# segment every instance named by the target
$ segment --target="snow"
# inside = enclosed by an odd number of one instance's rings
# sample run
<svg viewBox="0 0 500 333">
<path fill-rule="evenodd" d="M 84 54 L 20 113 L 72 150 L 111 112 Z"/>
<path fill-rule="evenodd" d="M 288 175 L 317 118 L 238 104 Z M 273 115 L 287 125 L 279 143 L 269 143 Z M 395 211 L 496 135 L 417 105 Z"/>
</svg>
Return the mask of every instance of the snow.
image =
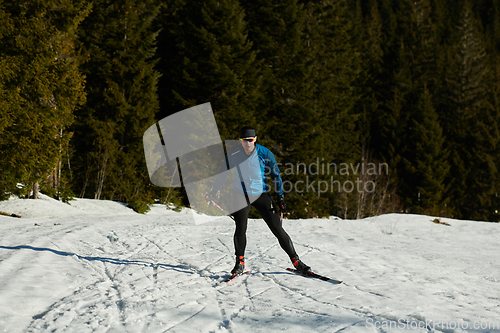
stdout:
<svg viewBox="0 0 500 333">
<path fill-rule="evenodd" d="M 290 235 L 301 258 L 318 273 L 343 280 L 341 286 L 302 277 L 286 271 L 290 266 L 288 258 L 262 220 L 249 220 L 246 260 L 249 273 L 228 284 L 217 286 L 234 264 L 233 221 L 227 217 L 197 225 L 192 210 L 177 212 L 157 204 L 145 215 L 138 214 L 118 202 L 78 199 L 65 204 L 45 196 L 40 200 L 11 199 L 0 203 L 0 212 L 19 214 L 22 218 L 0 216 L 0 332 L 340 332 L 429 332 L 500 332 L 500 303 L 499 244 L 500 224 L 444 219 L 450 226 L 432 223 L 433 217 L 417 215 L 390 214 L 361 220 L 321 219 L 285 220 L 284 227 Z"/>
</svg>

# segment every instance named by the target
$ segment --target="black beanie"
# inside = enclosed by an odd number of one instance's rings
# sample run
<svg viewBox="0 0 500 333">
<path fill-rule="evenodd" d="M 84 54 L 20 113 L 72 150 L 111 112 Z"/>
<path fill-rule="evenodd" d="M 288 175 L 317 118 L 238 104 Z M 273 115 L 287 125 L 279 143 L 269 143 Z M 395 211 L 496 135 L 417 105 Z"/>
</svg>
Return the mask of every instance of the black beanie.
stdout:
<svg viewBox="0 0 500 333">
<path fill-rule="evenodd" d="M 244 138 L 255 137 L 256 136 L 255 129 L 254 129 L 250 127 L 244 127 L 240 130 L 239 136 L 240 138 Z"/>
</svg>

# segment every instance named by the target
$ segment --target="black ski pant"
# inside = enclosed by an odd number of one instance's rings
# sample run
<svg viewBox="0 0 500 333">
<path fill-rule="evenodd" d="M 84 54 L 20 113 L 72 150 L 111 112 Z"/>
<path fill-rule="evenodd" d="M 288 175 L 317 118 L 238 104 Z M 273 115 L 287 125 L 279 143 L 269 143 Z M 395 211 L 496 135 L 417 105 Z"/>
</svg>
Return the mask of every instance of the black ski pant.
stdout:
<svg viewBox="0 0 500 333">
<path fill-rule="evenodd" d="M 246 233 L 248 221 L 248 216 L 251 206 L 255 207 L 266 223 L 271 231 L 278 240 L 281 247 L 288 255 L 291 259 L 292 258 L 297 256 L 291 239 L 282 226 L 282 221 L 274 206 L 271 196 L 267 193 L 263 193 L 258 198 L 249 205 L 242 209 L 232 214 L 234 218 L 236 226 L 234 237 L 235 252 L 236 256 L 244 256 L 246 245 Z"/>
</svg>

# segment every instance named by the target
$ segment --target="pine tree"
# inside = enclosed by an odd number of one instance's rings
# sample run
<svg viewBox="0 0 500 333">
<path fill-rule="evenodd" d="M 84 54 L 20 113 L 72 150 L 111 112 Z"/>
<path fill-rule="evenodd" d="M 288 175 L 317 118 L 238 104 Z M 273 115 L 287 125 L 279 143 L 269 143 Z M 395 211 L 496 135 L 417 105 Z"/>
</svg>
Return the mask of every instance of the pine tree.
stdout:
<svg viewBox="0 0 500 333">
<path fill-rule="evenodd" d="M 489 0 L 467 1 L 435 0 L 400 1 L 390 0 L 360 0 L 357 8 L 361 9 L 365 22 L 364 43 L 372 41 L 370 32 L 380 25 L 381 34 L 380 45 L 381 63 L 374 61 L 364 66 L 365 78 L 373 81 L 361 86 L 366 89 L 358 105 L 358 111 L 368 110 L 364 127 L 370 129 L 366 136 L 375 157 L 389 163 L 391 172 L 396 175 L 399 188 L 398 194 L 405 202 L 407 210 L 414 211 L 434 210 L 435 214 L 441 209 L 429 206 L 425 208 L 422 184 L 424 170 L 420 170 L 421 160 L 427 160 L 433 150 L 439 150 L 440 145 L 427 142 L 431 136 L 435 142 L 440 142 L 439 130 L 425 131 L 425 127 L 441 127 L 445 138 L 441 153 L 432 153 L 436 156 L 449 156 L 440 169 L 446 170 L 446 164 L 450 165 L 450 170 L 443 183 L 446 189 L 442 202 L 450 201 L 446 212 L 456 217 L 465 217 L 483 219 L 498 219 L 494 212 L 498 210 L 498 183 L 494 161 L 498 159 L 498 106 L 495 93 L 498 76 L 487 71 L 497 66 L 499 19 L 497 2 Z M 418 147 L 427 147 L 430 151 L 426 154 L 416 154 Z M 381 24 L 377 25 L 377 17 L 372 14 L 377 6 Z M 373 55 L 363 50 L 363 59 L 369 59 Z M 368 89 L 373 89 L 372 100 L 366 98 Z M 440 175 L 431 173 L 426 176 L 440 180 Z M 379 54 L 379 48 L 373 47 L 375 54 Z M 436 113 L 440 124 L 430 124 L 436 122 Z M 433 182 L 428 182 L 429 189 Z"/>
<path fill-rule="evenodd" d="M 355 106 L 355 113 L 359 116 L 357 130 L 360 136 L 361 154 L 359 164 L 366 167 L 371 163 L 381 166 L 381 159 L 388 156 L 386 146 L 381 146 L 382 137 L 387 138 L 390 145 L 395 142 L 393 138 L 388 138 L 394 131 L 385 131 L 387 124 L 383 120 L 395 120 L 400 111 L 397 107 L 394 113 L 387 111 L 387 87 L 391 85 L 387 77 L 388 70 L 384 66 L 384 62 L 389 53 L 386 46 L 388 38 L 381 13 L 381 7 L 376 0 L 361 1 L 357 3 L 356 17 L 354 26 L 356 30 L 357 40 L 356 48 L 360 54 L 361 62 L 361 72 L 354 85 L 361 96 Z M 380 173 L 372 174 L 362 173 L 357 180 L 363 189 L 351 200 L 351 205 L 356 205 L 355 215 L 351 218 L 361 218 L 367 215 L 380 212 L 381 207 L 391 205 L 394 197 L 387 194 L 394 189 L 390 180 L 395 174 L 387 174 L 389 170 Z M 376 184 L 375 188 L 368 192 L 364 187 Z M 397 130 L 397 120 L 391 125 Z M 393 152 L 390 156 L 395 156 Z M 396 171 L 395 167 L 391 170 Z"/>
<path fill-rule="evenodd" d="M 382 48 L 383 41 L 382 34 L 382 20 L 379 12 L 379 8 L 376 0 L 367 1 L 366 15 L 362 11 L 362 6 L 359 1 L 357 5 L 358 8 L 356 22 L 362 22 L 364 23 L 355 25 L 358 37 L 358 48 L 361 54 L 361 73 L 355 85 L 361 89 L 361 96 L 356 106 L 356 113 L 360 114 L 360 132 L 362 144 L 366 147 L 370 145 L 370 141 L 374 128 L 378 126 L 376 117 L 381 98 L 380 94 L 381 86 L 381 79 L 383 58 L 384 52 Z"/>
<path fill-rule="evenodd" d="M 298 2 L 294 1 L 263 0 L 244 3 L 249 25 L 249 37 L 257 54 L 257 59 L 263 62 L 262 72 L 264 97 L 259 106 L 258 122 L 264 138 L 274 151 L 283 166 L 285 188 L 292 216 L 305 217 L 326 215 L 335 212 L 330 183 L 330 175 L 316 170 L 317 165 L 333 163 L 334 159 L 346 161 L 346 156 L 352 158 L 356 140 L 354 133 L 353 109 L 354 95 L 351 85 L 357 73 L 357 56 L 352 47 L 348 33 L 351 29 L 351 18 L 345 1 Z M 319 193 L 319 181 L 331 195 Z"/>
<path fill-rule="evenodd" d="M 487 89 L 489 85 L 487 80 L 489 68 L 481 32 L 469 1 L 464 1 L 460 18 L 453 39 L 454 44 L 450 50 L 446 75 L 448 107 L 443 114 L 442 120 L 445 125 L 445 132 L 448 138 L 449 148 L 452 152 L 450 161 L 451 169 L 449 177 L 450 187 L 450 203 L 455 210 L 457 217 L 468 218 L 487 218 L 484 213 L 485 206 L 489 206 L 487 197 L 495 196 L 491 181 L 495 178 L 495 169 L 492 159 L 489 143 L 484 142 L 484 130 L 497 125 L 490 116 L 491 108 L 486 101 Z"/>
<path fill-rule="evenodd" d="M 156 115 L 158 120 L 189 107 L 210 102 L 222 141 L 236 139 L 241 126 L 257 126 L 254 116 L 258 110 L 256 102 L 260 95 L 260 66 L 255 57 L 255 52 L 251 51 L 251 44 L 248 40 L 244 11 L 237 0 L 211 1 L 192 1 L 177 0 L 163 2 L 162 10 L 156 27 L 160 28 L 158 53 L 159 61 L 157 68 L 163 74 L 159 82 L 161 111 Z M 170 199 L 174 193 L 174 199 L 189 205 L 186 194 L 182 189 L 167 189 Z"/>
<path fill-rule="evenodd" d="M 155 1 L 136 1 L 126 0 L 110 2 L 103 0 L 94 2 L 93 13 L 83 22 L 80 36 L 82 53 L 87 59 L 81 70 L 87 77 L 87 104 L 77 114 L 78 119 L 75 129 L 73 163 L 79 171 L 75 185 L 81 196 L 122 201 L 136 204 L 141 201 L 148 202 L 147 188 L 149 183 L 148 175 L 143 154 L 142 139 L 143 132 L 154 122 L 154 116 L 158 109 L 157 86 L 159 74 L 154 68 L 155 43 L 157 32 L 152 30 L 152 24 L 159 12 L 159 7 Z"/>
<path fill-rule="evenodd" d="M 491 82 L 493 83 L 491 87 L 491 93 L 493 104 L 492 114 L 494 121 L 494 126 L 496 126 L 496 132 L 494 132 L 496 139 L 493 148 L 493 157 L 496 161 L 500 160 L 500 139 L 499 135 L 500 119 L 500 56 L 499 58 L 500 51 L 500 4 L 495 1 L 493 8 L 493 16 L 491 26 L 492 33 L 491 34 L 490 50 L 491 54 L 490 58 L 492 70 L 491 73 Z M 495 178 L 494 189 L 495 194 L 492 198 L 492 207 L 489 220 L 492 221 L 500 222 L 500 197 L 500 180 L 498 176 Z"/>
<path fill-rule="evenodd" d="M 412 211 L 418 213 L 424 213 L 439 216 L 444 209 L 444 194 L 446 189 L 444 181 L 449 171 L 448 159 L 448 154 L 443 148 L 445 139 L 438 120 L 438 116 L 432 104 L 432 97 L 427 89 L 422 94 L 416 107 L 416 112 L 415 116 L 412 120 L 413 125 L 410 137 L 410 150 L 412 154 L 411 160 L 405 160 L 409 176 L 408 182 L 411 182 L 415 186 L 414 191 L 414 195 L 410 196 Z"/>
<path fill-rule="evenodd" d="M 246 20 L 248 24 L 248 36 L 253 46 L 253 50 L 257 52 L 257 58 L 262 64 L 262 86 L 263 98 L 259 100 L 257 119 L 259 130 L 265 142 L 279 142 L 285 149 L 295 151 L 306 139 L 299 136 L 294 139 L 286 133 L 305 133 L 310 125 L 307 121 L 307 107 L 303 101 L 311 96 L 311 91 L 308 70 L 305 66 L 307 55 L 304 50 L 303 36 L 305 15 L 301 5 L 296 1 L 261 0 L 242 3 L 246 13 Z"/>
<path fill-rule="evenodd" d="M 414 151 L 416 145 L 427 145 L 425 138 L 412 135 L 418 125 L 418 121 L 428 121 L 435 118 L 429 115 L 422 116 L 422 109 L 418 105 L 426 90 L 435 90 L 438 79 L 436 72 L 436 56 L 438 41 L 436 34 L 437 29 L 433 17 L 431 0 L 422 0 L 414 1 L 404 0 L 396 3 L 382 2 L 381 12 L 384 13 L 384 23 L 381 29 L 385 32 L 381 49 L 383 53 L 380 79 L 377 87 L 378 95 L 376 101 L 380 101 L 372 113 L 372 124 L 371 136 L 376 155 L 389 164 L 391 173 L 397 177 L 399 185 L 398 194 L 402 198 L 406 211 L 411 211 L 418 193 L 418 182 L 414 175 L 419 162 Z M 432 110 L 433 101 L 427 101 Z"/>
<path fill-rule="evenodd" d="M 6 99 L 1 103 L 6 103 L 8 120 L 4 125 L 2 138 L 0 142 L 0 158 L 5 178 L 1 180 L 3 187 L 0 191 L 16 192 L 15 184 L 19 183 L 24 184 L 27 189 L 33 188 L 33 194 L 36 198 L 39 183 L 47 181 L 49 174 L 55 173 L 57 181 L 61 179 L 61 160 L 72 134 L 67 131 L 73 120 L 73 112 L 85 99 L 83 88 L 84 77 L 78 71 L 78 60 L 75 49 L 76 31 L 80 22 L 89 13 L 89 6 L 83 1 L 33 1 L 25 3 L 3 3 L 3 12 L 7 21 L 0 34 L 0 62 L 5 70 L 0 79 L 1 90 Z M 56 187 L 61 183 L 53 180 L 52 185 Z"/>
<path fill-rule="evenodd" d="M 490 115 L 491 119 L 489 119 L 491 126 L 489 129 L 491 131 L 487 137 L 491 139 L 491 155 L 492 159 L 489 161 L 496 161 L 500 160 L 500 101 L 500 63 L 496 63 L 493 68 L 491 78 L 492 76 L 491 82 L 495 82 L 497 83 L 492 85 L 491 94 L 491 99 L 493 103 Z M 492 182 L 492 187 L 491 204 L 488 221 L 500 222 L 500 200 L 500 177 L 498 177 L 498 167 L 495 176 L 496 176 Z"/>
<path fill-rule="evenodd" d="M 467 191 L 464 197 L 468 202 L 460 212 L 465 212 L 464 216 L 469 219 L 488 221 L 498 221 L 498 215 L 494 212 L 498 210 L 498 184 L 499 180 L 498 173 L 499 169 L 498 164 L 500 136 L 498 121 L 500 116 L 498 107 L 487 103 L 478 115 L 478 118 L 471 124 L 469 141 L 471 141 L 473 157 L 470 163 L 471 167 L 467 180 Z"/>
<path fill-rule="evenodd" d="M 401 20 L 408 20 L 409 15 L 389 0 L 385 0 L 378 3 L 378 10 L 375 3 L 370 3 L 370 10 L 376 31 L 380 29 L 381 34 L 380 38 L 381 42 L 380 48 L 381 60 L 379 64 L 375 64 L 376 90 L 373 95 L 374 99 L 372 113 L 370 120 L 372 125 L 370 129 L 370 146 L 376 158 L 388 164 L 391 174 L 398 177 L 400 173 L 401 150 L 405 140 L 406 129 L 405 112 L 406 95 L 408 88 L 408 68 L 409 64 L 403 53 L 408 44 L 405 39 L 409 31 L 400 28 Z M 377 23 L 380 16 L 381 23 Z"/>
<path fill-rule="evenodd" d="M 163 117 L 192 106 L 210 102 L 213 110 L 220 134 L 223 139 L 234 139 L 242 126 L 256 126 L 253 113 L 258 111 L 256 103 L 259 94 L 259 65 L 255 58 L 255 52 L 251 51 L 251 44 L 247 38 L 247 29 L 243 10 L 237 0 L 209 1 L 179 1 L 171 2 L 161 23 L 162 31 L 160 37 L 164 43 L 169 43 L 169 49 L 164 48 L 160 49 L 161 62 L 158 67 L 162 69 L 162 86 L 167 87 L 161 113 Z"/>
<path fill-rule="evenodd" d="M 14 174 L 15 169 L 13 165 L 9 165 L 9 160 L 4 155 L 8 154 L 8 151 L 4 151 L 12 139 L 12 133 L 9 129 L 12 125 L 14 118 L 14 110 L 19 109 L 19 93 L 17 89 L 9 88 L 9 83 L 15 76 L 15 65 L 11 57 L 6 56 L 4 52 L 0 51 L 0 148 L 0 169 L 2 172 L 0 175 L 0 200 L 8 199 L 7 190 L 15 188 L 16 182 L 16 178 Z M 0 42 L 3 46 L 5 36 L 11 36 L 14 28 L 14 23 L 8 12 L 3 7 L 3 2 L 0 2 L 0 19 L 2 23 L 0 26 Z"/>
<path fill-rule="evenodd" d="M 438 80 L 436 66 L 437 38 L 435 34 L 436 26 L 433 20 L 431 2 L 427 0 L 419 0 L 410 2 L 408 7 L 410 20 L 409 33 L 406 43 L 406 50 L 401 52 L 407 60 L 409 70 L 407 76 L 410 80 L 411 84 L 407 94 L 405 109 L 408 110 L 409 121 L 407 129 L 409 134 L 407 147 L 403 155 L 404 163 L 400 176 L 403 181 L 400 192 L 403 197 L 407 199 L 407 209 L 413 211 L 424 211 L 435 214 L 440 214 L 443 181 L 443 177 L 448 168 L 444 158 L 446 154 L 443 150 L 443 139 L 438 117 L 433 106 L 432 96 L 428 91 L 434 91 Z M 420 151 L 419 147 L 426 147 L 430 150 L 426 153 Z"/>
<path fill-rule="evenodd" d="M 349 2 L 345 1 L 323 1 L 308 3 L 306 8 L 312 9 L 307 17 L 305 33 L 309 38 L 306 48 L 311 61 L 305 64 L 311 65 L 312 99 L 312 103 L 308 112 L 308 120 L 313 127 L 303 146 L 296 158 L 311 163 L 324 160 L 327 164 L 332 162 L 338 165 L 345 163 L 355 165 L 360 159 L 360 148 L 358 124 L 359 114 L 356 114 L 355 106 L 363 92 L 357 86 L 361 69 L 361 61 L 358 51 L 355 46 L 355 28 L 353 24 L 354 16 L 350 13 Z M 332 180 L 345 184 L 355 183 L 359 175 L 352 174 L 348 176 L 330 174 L 322 169 L 317 176 L 310 179 L 317 181 L 317 193 L 313 192 L 314 198 L 306 198 L 311 210 L 321 217 L 330 214 L 337 214 L 342 205 L 343 198 L 356 196 L 358 189 L 350 191 L 349 186 L 342 186 L 340 194 L 338 188 L 332 185 Z M 328 188 L 328 194 L 320 194 L 321 187 Z M 315 152 L 311 157 L 308 152 Z M 324 201 L 323 196 L 329 200 Z"/>
</svg>

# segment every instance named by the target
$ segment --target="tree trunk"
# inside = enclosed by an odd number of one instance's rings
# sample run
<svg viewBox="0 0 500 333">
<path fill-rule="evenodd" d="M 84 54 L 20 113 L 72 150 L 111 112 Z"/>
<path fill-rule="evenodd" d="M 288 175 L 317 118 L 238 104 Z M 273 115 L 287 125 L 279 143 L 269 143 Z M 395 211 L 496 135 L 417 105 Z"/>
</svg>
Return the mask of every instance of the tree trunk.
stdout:
<svg viewBox="0 0 500 333">
<path fill-rule="evenodd" d="M 37 182 L 33 184 L 32 197 L 30 198 L 35 199 L 39 199 L 39 183 Z"/>
</svg>

